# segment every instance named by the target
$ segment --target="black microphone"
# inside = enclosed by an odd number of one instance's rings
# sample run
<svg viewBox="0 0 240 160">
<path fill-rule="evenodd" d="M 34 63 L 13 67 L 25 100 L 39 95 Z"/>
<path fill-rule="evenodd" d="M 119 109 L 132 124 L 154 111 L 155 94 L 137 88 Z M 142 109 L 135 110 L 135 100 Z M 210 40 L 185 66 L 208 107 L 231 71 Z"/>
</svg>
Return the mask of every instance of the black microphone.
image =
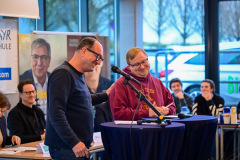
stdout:
<svg viewBox="0 0 240 160">
<path fill-rule="evenodd" d="M 192 117 L 194 115 L 190 114 L 178 113 L 178 118 L 182 119 L 185 118 Z"/>
<path fill-rule="evenodd" d="M 126 78 L 127 80 L 131 80 L 139 84 L 140 84 L 140 82 L 131 76 L 127 74 L 121 70 L 116 66 L 112 66 L 111 70 L 116 73 L 120 74 Z"/>
<path fill-rule="evenodd" d="M 178 118 L 182 119 L 185 118 L 185 114 L 183 113 L 178 113 Z"/>
</svg>

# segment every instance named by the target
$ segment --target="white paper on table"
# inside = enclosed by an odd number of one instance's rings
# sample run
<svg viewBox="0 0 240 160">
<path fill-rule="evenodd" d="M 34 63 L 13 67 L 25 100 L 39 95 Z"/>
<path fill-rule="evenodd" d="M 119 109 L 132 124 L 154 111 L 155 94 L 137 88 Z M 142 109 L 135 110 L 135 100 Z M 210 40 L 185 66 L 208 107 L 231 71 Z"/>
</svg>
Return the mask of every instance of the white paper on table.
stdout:
<svg viewBox="0 0 240 160">
<path fill-rule="evenodd" d="M 134 124 L 137 124 L 137 121 L 125 121 L 115 120 L 114 123 L 117 124 L 132 124 L 130 123 Z"/>
<path fill-rule="evenodd" d="M 2 150 L 1 149 L 0 154 L 14 154 L 22 151 L 17 151 L 10 149 L 12 150 Z"/>
<path fill-rule="evenodd" d="M 9 148 L 5 148 L 1 150 L 4 151 L 27 151 L 25 150 L 30 151 L 36 151 L 36 148 L 32 147 L 13 147 Z"/>
<path fill-rule="evenodd" d="M 132 124 L 130 123 L 134 124 L 135 126 L 137 123 L 137 121 L 133 121 L 134 122 L 132 123 L 132 121 L 124 121 L 117 120 L 113 122 L 118 125 L 121 124 L 119 125 L 124 124 Z M 156 125 L 157 124 L 158 126 L 158 123 L 156 122 L 145 122 L 140 125 Z"/>
<path fill-rule="evenodd" d="M 44 156 L 42 157 L 51 157 L 50 154 L 51 153 L 47 153 L 42 155 Z"/>
<path fill-rule="evenodd" d="M 178 118 L 178 115 L 166 115 L 163 117 L 167 118 L 171 118 L 169 119 L 174 118 Z"/>
</svg>

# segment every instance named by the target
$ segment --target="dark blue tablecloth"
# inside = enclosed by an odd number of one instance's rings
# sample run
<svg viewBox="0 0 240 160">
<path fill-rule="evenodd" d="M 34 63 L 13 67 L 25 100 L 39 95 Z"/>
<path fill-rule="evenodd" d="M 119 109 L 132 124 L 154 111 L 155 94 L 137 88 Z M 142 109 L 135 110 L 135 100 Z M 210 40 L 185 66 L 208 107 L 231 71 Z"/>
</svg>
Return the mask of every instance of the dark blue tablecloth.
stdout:
<svg viewBox="0 0 240 160">
<path fill-rule="evenodd" d="M 194 115 L 193 117 L 182 119 L 176 118 L 178 119 L 172 119 L 172 122 L 180 122 L 185 124 L 184 142 L 183 143 L 178 159 L 181 160 L 191 160 L 189 159 L 196 160 L 206 160 L 210 158 L 211 151 L 213 143 L 215 139 L 217 125 L 217 121 L 218 121 L 216 117 L 204 115 Z"/>
<path fill-rule="evenodd" d="M 109 160 L 133 160 L 135 156 L 136 160 L 159 160 L 157 159 L 166 160 L 176 160 L 180 151 L 182 145 L 185 127 L 185 125 L 181 123 L 177 123 L 173 122 L 171 125 L 167 125 L 165 128 L 161 128 L 161 126 L 156 124 L 152 124 L 132 125 L 132 133 L 130 137 L 130 125 L 122 125 L 124 124 L 117 125 L 112 122 L 107 123 L 101 123 L 101 130 L 103 144 Z M 132 148 L 131 138 L 132 136 L 133 144 Z M 133 153 L 135 149 L 135 154 Z"/>
<path fill-rule="evenodd" d="M 176 118 L 172 119 L 171 118 L 172 122 L 176 122 L 185 124 L 185 129 L 184 138 L 180 153 L 179 152 L 178 160 L 207 160 L 210 156 L 212 146 L 215 139 L 216 130 L 217 126 L 217 118 L 212 116 L 202 115 L 194 115 L 194 116 L 187 118 L 182 119 Z M 153 120 L 155 118 L 143 118 L 145 119 L 149 119 Z"/>
</svg>

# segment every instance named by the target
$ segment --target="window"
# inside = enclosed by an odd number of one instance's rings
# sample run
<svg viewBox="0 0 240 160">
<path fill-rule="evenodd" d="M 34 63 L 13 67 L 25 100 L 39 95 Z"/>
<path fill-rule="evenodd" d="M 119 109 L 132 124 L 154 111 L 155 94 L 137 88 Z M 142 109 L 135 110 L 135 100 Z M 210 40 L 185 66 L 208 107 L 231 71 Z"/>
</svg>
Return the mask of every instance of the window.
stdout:
<svg viewBox="0 0 240 160">
<path fill-rule="evenodd" d="M 89 0 L 88 3 L 88 31 L 91 32 L 99 33 L 102 36 L 109 36 L 110 42 L 110 64 L 114 65 L 115 61 L 114 56 L 114 42 L 115 44 L 114 37 L 114 0 Z M 112 73 L 111 77 L 112 81 L 114 79 L 114 75 Z"/>
<path fill-rule="evenodd" d="M 219 40 L 220 46 L 219 44 L 220 49 L 218 50 L 221 50 L 221 48 L 226 48 L 221 45 L 222 44 L 226 44 L 224 45 L 228 47 L 222 54 L 221 51 L 219 57 L 220 59 L 220 71 L 222 70 L 222 72 L 220 72 L 220 95 L 225 99 L 225 104 L 229 106 L 236 106 L 239 101 L 240 93 L 240 26 L 240 9 L 239 11 L 240 5 L 240 1 L 238 0 L 236 1 L 223 1 L 219 2 Z"/>
<path fill-rule="evenodd" d="M 67 32 L 78 32 L 78 21 L 79 17 L 78 10 L 79 5 L 77 0 L 67 0 L 69 1 L 62 0 L 56 1 L 50 0 L 46 0 L 46 25 L 46 31 Z"/>
<path fill-rule="evenodd" d="M 183 82 L 184 91 L 191 92 L 199 91 L 200 82 L 205 78 L 205 64 L 204 29 L 204 0 L 193 0 L 189 1 L 181 0 L 171 0 L 173 1 L 165 0 L 143 0 L 143 15 L 144 19 L 143 24 L 143 33 L 144 49 L 149 53 L 151 53 L 150 58 L 154 60 L 151 63 L 151 73 L 155 76 L 159 78 L 164 82 L 165 86 L 169 87 L 168 83 L 173 78 L 179 77 Z M 156 49 L 155 53 L 152 52 Z"/>
</svg>

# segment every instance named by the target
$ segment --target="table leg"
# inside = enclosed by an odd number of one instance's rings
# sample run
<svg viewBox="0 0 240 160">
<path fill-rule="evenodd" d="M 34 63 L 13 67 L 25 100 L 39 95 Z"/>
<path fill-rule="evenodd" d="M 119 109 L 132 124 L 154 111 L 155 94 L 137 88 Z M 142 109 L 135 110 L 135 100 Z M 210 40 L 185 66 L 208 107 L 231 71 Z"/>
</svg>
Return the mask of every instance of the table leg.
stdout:
<svg viewBox="0 0 240 160">
<path fill-rule="evenodd" d="M 220 160 L 224 159 L 223 158 L 224 152 L 224 143 L 223 136 L 224 138 L 223 133 L 223 127 L 220 127 L 220 142 L 221 148 L 220 148 L 221 150 L 220 155 L 221 153 Z"/>
<path fill-rule="evenodd" d="M 216 137 L 215 139 L 216 143 L 216 160 L 219 160 L 219 129 L 217 126 L 216 134 L 215 138 Z"/>
<path fill-rule="evenodd" d="M 240 157 L 240 145 L 239 147 L 240 143 L 240 131 L 238 129 L 237 133 L 238 131 L 238 141 L 237 146 L 238 150 L 237 155 L 238 153 L 238 160 L 240 159 L 239 155 Z"/>
<path fill-rule="evenodd" d="M 233 149 L 233 159 L 235 159 L 236 153 L 236 129 L 234 132 L 234 141 L 233 146 L 234 144 Z"/>
</svg>

